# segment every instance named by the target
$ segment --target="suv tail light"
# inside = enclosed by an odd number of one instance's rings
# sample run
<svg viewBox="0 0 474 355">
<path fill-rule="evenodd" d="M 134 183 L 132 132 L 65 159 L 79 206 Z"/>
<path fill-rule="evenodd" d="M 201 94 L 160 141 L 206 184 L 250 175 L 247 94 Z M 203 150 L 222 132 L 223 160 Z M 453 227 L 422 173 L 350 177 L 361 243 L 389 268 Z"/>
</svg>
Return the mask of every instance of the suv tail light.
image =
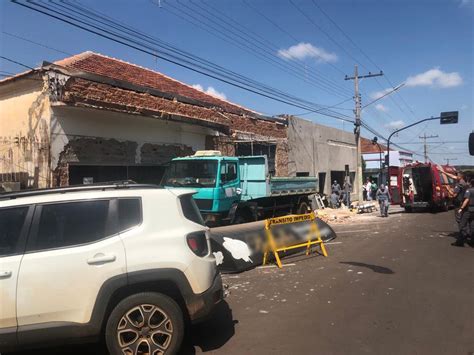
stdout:
<svg viewBox="0 0 474 355">
<path fill-rule="evenodd" d="M 188 246 L 196 255 L 202 257 L 207 255 L 209 251 L 208 246 L 208 244 L 206 236 L 205 231 L 198 231 L 200 232 L 195 232 L 187 235 L 186 238 Z"/>
</svg>

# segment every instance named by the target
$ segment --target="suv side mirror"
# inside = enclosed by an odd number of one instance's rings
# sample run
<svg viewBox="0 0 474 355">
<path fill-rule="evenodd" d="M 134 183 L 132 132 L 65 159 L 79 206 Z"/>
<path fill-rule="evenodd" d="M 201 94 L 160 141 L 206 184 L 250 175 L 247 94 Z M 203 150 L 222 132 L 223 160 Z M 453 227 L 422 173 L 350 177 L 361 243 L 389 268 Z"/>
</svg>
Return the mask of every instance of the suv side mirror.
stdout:
<svg viewBox="0 0 474 355">
<path fill-rule="evenodd" d="M 474 132 L 471 132 L 469 136 L 469 152 L 471 156 L 474 155 Z"/>
</svg>

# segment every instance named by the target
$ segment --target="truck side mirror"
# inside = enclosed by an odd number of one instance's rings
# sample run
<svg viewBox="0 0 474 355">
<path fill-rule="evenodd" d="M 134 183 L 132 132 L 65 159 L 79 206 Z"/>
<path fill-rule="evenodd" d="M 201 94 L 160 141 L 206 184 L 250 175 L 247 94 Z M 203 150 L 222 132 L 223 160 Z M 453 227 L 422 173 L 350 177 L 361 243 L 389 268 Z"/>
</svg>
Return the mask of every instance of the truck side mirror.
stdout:
<svg viewBox="0 0 474 355">
<path fill-rule="evenodd" d="M 469 152 L 471 156 L 474 155 L 474 132 L 471 132 L 469 136 Z"/>
</svg>

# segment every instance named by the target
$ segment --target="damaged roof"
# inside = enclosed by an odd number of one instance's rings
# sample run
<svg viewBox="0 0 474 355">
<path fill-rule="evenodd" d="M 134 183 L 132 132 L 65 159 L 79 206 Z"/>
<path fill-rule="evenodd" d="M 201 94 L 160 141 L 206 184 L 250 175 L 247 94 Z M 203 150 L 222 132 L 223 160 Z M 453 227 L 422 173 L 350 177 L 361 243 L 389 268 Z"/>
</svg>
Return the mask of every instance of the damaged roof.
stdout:
<svg viewBox="0 0 474 355">
<path fill-rule="evenodd" d="M 241 106 L 205 93 L 191 86 L 169 77 L 161 73 L 127 62 L 89 51 L 54 62 L 56 65 L 67 68 L 94 74 L 126 82 L 142 87 L 146 87 L 174 95 L 187 98 L 219 108 L 224 111 L 238 114 L 255 115 L 257 113 Z"/>
</svg>

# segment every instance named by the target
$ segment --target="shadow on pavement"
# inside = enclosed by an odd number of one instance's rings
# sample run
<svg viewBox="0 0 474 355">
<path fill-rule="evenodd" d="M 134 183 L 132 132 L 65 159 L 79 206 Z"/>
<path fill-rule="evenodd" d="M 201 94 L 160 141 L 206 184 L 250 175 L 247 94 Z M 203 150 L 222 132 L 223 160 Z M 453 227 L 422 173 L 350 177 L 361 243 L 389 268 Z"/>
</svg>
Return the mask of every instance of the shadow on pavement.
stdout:
<svg viewBox="0 0 474 355">
<path fill-rule="evenodd" d="M 191 326 L 186 335 L 179 355 L 192 355 L 196 353 L 196 346 L 204 352 L 215 350 L 221 348 L 235 333 L 235 325 L 239 321 L 233 319 L 232 311 L 226 302 L 222 301 L 216 308 L 211 318 L 202 323 Z"/>
<path fill-rule="evenodd" d="M 367 268 L 373 271 L 373 272 L 385 274 L 394 274 L 395 272 L 389 268 L 381 266 L 370 264 L 363 263 L 359 262 L 340 262 L 341 264 L 345 264 L 354 266 L 363 267 Z"/>
</svg>

